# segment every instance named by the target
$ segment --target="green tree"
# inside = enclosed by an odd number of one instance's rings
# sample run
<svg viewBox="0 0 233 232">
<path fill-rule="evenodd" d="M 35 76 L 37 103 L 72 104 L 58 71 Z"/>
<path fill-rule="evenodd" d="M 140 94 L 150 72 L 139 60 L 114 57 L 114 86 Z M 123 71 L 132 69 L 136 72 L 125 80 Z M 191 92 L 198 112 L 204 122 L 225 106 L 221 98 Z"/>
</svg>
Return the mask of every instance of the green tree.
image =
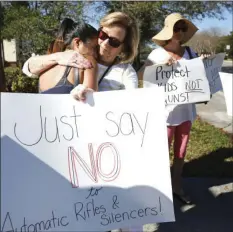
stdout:
<svg viewBox="0 0 233 232">
<path fill-rule="evenodd" d="M 23 74 L 21 68 L 17 67 L 6 67 L 4 70 L 6 78 L 6 91 L 9 92 L 20 92 L 33 93 L 37 93 L 38 91 L 38 80 L 37 78 L 31 79 L 33 78 L 29 78 Z"/>
<path fill-rule="evenodd" d="M 83 15 L 83 8 L 86 3 L 79 1 L 80 2 L 64 1 L 55 1 L 51 2 L 45 1 L 18 1 L 16 2 L 1 2 L 2 9 L 0 13 L 0 30 L 1 28 L 0 40 L 5 39 L 9 40 L 12 39 L 16 39 L 17 43 L 18 59 L 18 64 L 19 68 L 5 68 L 6 90 L 10 92 L 37 92 L 37 80 L 30 79 L 25 77 L 20 70 L 21 70 L 22 64 L 30 57 L 32 53 L 39 54 L 45 54 L 49 44 L 54 38 L 58 27 L 60 23 L 66 16 L 78 22 L 82 19 L 86 19 Z M 3 80 L 2 77 L 3 72 L 1 72 L 1 81 Z M 4 71 L 2 67 L 0 71 Z"/>
<path fill-rule="evenodd" d="M 4 62 L 2 55 L 4 53 L 2 52 L 3 46 L 3 42 L 1 38 L 0 39 L 0 92 L 4 91 L 5 89 L 5 77 L 3 68 L 4 64 L 3 62 Z M 3 11 L 2 4 L 0 1 L 0 32 L 1 32 L 3 24 Z"/>
<path fill-rule="evenodd" d="M 220 27 L 212 27 L 208 29 L 198 32 L 188 41 L 187 45 L 193 48 L 198 54 L 205 53 L 209 53 L 214 54 L 218 53 L 219 47 L 220 49 L 221 39 L 223 35 L 223 34 Z"/>
<path fill-rule="evenodd" d="M 227 50 L 228 57 L 232 59 L 233 59 L 233 30 L 230 34 L 230 35 L 227 36 L 227 44 L 225 45 L 230 45 L 230 50 Z"/>
<path fill-rule="evenodd" d="M 196 1 L 158 1 L 154 2 L 148 1 L 104 1 L 102 6 L 99 6 L 98 9 L 102 9 L 103 6 L 107 13 L 117 11 L 122 11 L 127 13 L 131 15 L 137 19 L 139 23 L 141 32 L 141 42 L 142 44 L 149 41 L 154 34 L 163 27 L 163 23 L 165 16 L 171 13 L 175 12 L 179 12 L 185 17 L 189 18 L 190 20 L 197 19 L 201 20 L 206 17 L 213 18 L 224 19 L 222 12 L 225 9 L 232 13 L 232 2 L 226 2 Z"/>
<path fill-rule="evenodd" d="M 191 20 L 196 19 L 201 20 L 206 17 L 213 18 L 224 19 L 222 12 L 225 9 L 232 13 L 232 2 L 226 2 L 220 1 L 216 2 L 212 1 L 153 1 L 155 2 L 149 1 L 105 1 L 99 6 L 97 6 L 97 10 L 105 9 L 106 13 L 117 11 L 121 11 L 131 15 L 136 18 L 140 26 L 141 38 L 139 49 L 151 42 L 151 38 L 162 28 L 165 16 L 171 13 L 175 12 L 179 12 L 185 17 Z M 139 52 L 140 55 L 140 49 Z"/>
<path fill-rule="evenodd" d="M 55 33 L 60 23 L 64 17 L 68 17 L 72 18 L 76 21 L 79 21 L 82 17 L 83 13 L 82 12 L 84 4 L 83 2 L 72 2 L 60 1 L 46 2 L 42 1 L 32 2 L 28 1 L 26 2 L 7 2 L 3 5 L 4 9 L 4 13 L 2 33 L 1 38 L 6 39 L 16 39 L 19 52 L 19 64 L 21 64 L 33 53 L 39 54 L 43 54 L 46 52 L 48 45 L 55 35 Z"/>
<path fill-rule="evenodd" d="M 233 57 L 233 31 L 231 32 L 230 33 L 230 34 L 226 36 L 222 36 L 219 40 L 219 44 L 217 48 L 217 53 L 222 52 L 226 52 L 227 56 L 227 57 L 232 59 Z M 230 45 L 230 49 L 229 50 L 227 49 L 226 48 L 227 45 Z"/>
</svg>

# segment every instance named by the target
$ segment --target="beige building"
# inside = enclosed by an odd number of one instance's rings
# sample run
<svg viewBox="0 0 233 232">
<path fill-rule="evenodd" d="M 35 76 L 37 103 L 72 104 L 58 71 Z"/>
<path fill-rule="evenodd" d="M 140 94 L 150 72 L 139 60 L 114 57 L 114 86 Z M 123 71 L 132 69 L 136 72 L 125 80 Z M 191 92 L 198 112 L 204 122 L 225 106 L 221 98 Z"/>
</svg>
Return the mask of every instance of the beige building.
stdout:
<svg viewBox="0 0 233 232">
<path fill-rule="evenodd" d="M 2 47 L 3 47 L 2 51 L 2 55 L 4 64 L 5 67 L 10 66 L 15 66 L 17 61 L 17 47 L 16 40 L 14 39 L 10 40 L 3 40 Z"/>
</svg>

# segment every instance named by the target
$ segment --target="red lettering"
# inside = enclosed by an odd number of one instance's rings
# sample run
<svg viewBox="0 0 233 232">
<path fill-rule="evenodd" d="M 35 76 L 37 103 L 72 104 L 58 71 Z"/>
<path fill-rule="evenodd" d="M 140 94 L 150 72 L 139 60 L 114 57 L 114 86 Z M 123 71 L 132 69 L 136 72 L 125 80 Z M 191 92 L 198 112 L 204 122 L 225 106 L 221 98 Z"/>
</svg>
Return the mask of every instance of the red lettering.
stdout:
<svg viewBox="0 0 233 232">
<path fill-rule="evenodd" d="M 112 143 L 105 143 L 100 145 L 97 151 L 96 159 L 96 163 L 97 171 L 101 179 L 107 182 L 109 182 L 115 180 L 119 174 L 120 170 L 120 157 L 117 150 Z M 106 148 L 110 148 L 114 157 L 114 166 L 112 170 L 109 174 L 105 174 L 102 172 L 101 165 L 101 158 L 103 151 Z"/>
<path fill-rule="evenodd" d="M 85 162 L 81 156 L 77 153 L 73 147 L 69 147 L 68 150 L 68 165 L 71 184 L 73 188 L 78 188 L 79 186 L 79 182 L 76 164 L 76 160 L 85 172 L 93 182 L 97 183 L 98 181 L 97 172 L 99 176 L 99 177 L 106 182 L 109 182 L 115 180 L 118 176 L 120 172 L 120 158 L 119 154 L 117 150 L 113 144 L 108 142 L 100 145 L 97 151 L 96 156 L 96 163 L 95 161 L 93 151 L 93 146 L 92 144 L 88 144 L 88 148 L 90 160 L 90 163 L 91 167 Z M 111 172 L 107 174 L 103 173 L 101 166 L 102 162 L 102 161 L 101 157 L 103 152 L 106 148 L 110 148 L 114 157 L 114 164 Z"/>
<path fill-rule="evenodd" d="M 87 163 L 83 160 L 75 150 L 73 147 L 69 147 L 68 150 L 68 162 L 70 178 L 72 186 L 72 187 L 76 188 L 79 187 L 78 176 L 77 172 L 74 157 L 76 160 L 84 170 L 93 182 L 98 182 L 97 175 L 95 167 L 95 164 L 93 152 L 93 148 L 92 144 L 88 144 L 89 155 L 90 157 L 91 169 L 89 168 Z"/>
</svg>

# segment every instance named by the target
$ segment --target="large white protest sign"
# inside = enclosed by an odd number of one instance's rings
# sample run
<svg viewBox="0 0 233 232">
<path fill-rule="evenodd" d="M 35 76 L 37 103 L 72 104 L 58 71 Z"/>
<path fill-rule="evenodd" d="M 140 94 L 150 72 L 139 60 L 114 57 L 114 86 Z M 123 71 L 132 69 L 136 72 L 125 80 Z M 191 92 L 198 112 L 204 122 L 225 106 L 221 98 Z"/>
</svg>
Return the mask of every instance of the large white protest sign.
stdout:
<svg viewBox="0 0 233 232">
<path fill-rule="evenodd" d="M 209 82 L 210 90 L 211 94 L 213 94 L 221 90 L 222 90 L 222 85 L 219 73 L 221 70 L 221 69 L 225 55 L 225 53 L 220 53 L 213 56 L 211 56 L 203 60 L 204 66 L 205 66 L 206 74 L 207 78 Z"/>
<path fill-rule="evenodd" d="M 230 116 L 233 116 L 233 100 L 232 102 L 233 96 L 232 84 L 233 82 L 233 74 L 229 73 L 227 73 L 219 72 L 220 76 L 221 84 L 222 82 L 223 89 L 226 105 L 227 110 L 227 114 Z"/>
<path fill-rule="evenodd" d="M 166 104 L 176 104 L 174 105 L 207 101 L 210 99 L 210 93 L 209 86 L 205 71 L 203 62 L 200 58 L 196 58 L 191 60 L 181 60 L 177 61 L 177 63 L 170 66 L 166 65 L 155 65 L 146 67 L 143 78 L 143 87 L 149 87 L 155 85 L 157 85 L 165 89 L 166 94 L 165 99 Z"/>
<path fill-rule="evenodd" d="M 161 88 L 131 90 L 96 93 L 88 96 L 88 103 L 84 104 L 76 101 L 69 95 L 10 94 L 6 93 L 1 93 L 1 231 L 20 231 L 24 232 L 31 231 L 103 231 L 148 223 L 174 221 L 174 216 L 170 175 L 167 135 L 164 117 L 164 94 Z"/>
</svg>

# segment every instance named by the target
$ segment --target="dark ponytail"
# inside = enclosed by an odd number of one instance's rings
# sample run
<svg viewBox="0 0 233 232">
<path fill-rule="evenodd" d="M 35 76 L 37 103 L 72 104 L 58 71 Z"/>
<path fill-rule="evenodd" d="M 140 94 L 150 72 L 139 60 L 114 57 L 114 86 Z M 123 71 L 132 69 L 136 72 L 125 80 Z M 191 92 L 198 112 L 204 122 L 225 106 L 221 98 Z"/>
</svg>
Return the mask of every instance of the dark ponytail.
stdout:
<svg viewBox="0 0 233 232">
<path fill-rule="evenodd" d="M 61 52 L 65 50 L 66 48 L 66 46 L 64 42 L 66 35 L 70 33 L 76 25 L 76 24 L 73 20 L 69 18 L 65 18 L 62 22 L 56 34 L 56 39 L 51 42 L 48 48 L 47 53 L 48 54 L 59 52 Z"/>
<path fill-rule="evenodd" d="M 65 36 L 71 32 L 74 28 L 76 25 L 76 24 L 73 20 L 69 18 L 65 18 L 62 22 L 56 34 L 56 38 L 62 40 L 64 40 Z"/>
<path fill-rule="evenodd" d="M 94 38 L 98 36 L 98 32 L 95 28 L 90 25 L 83 22 L 82 23 L 76 24 L 71 32 L 65 36 L 65 38 L 64 42 L 66 46 L 70 45 L 73 39 L 78 37 L 79 39 L 85 43 L 88 39 Z"/>
</svg>

